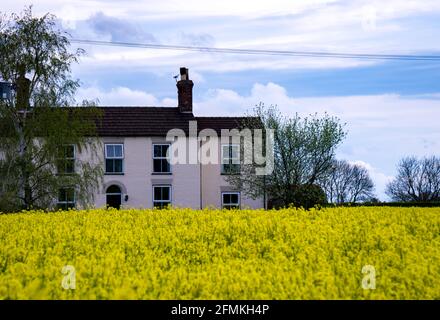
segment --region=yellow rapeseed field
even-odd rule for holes
[[[276,211],[250,210],[233,211],[176,209],[160,210],[97,210],[48,213],[35,211],[0,216],[0,299],[440,299],[440,208],[410,208],[360,207],[355,208],[335,208],[309,211],[290,209]]]

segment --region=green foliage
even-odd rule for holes
[[[32,7],[27,7],[21,15],[15,14],[8,16],[0,14],[0,55],[1,59],[0,68],[0,77],[4,80],[15,84],[20,76],[19,69],[24,68],[25,73],[31,80],[30,89],[32,105],[50,107],[71,105],[75,91],[79,86],[79,81],[71,78],[70,73],[71,64],[78,62],[78,57],[85,52],[81,49],[71,52],[69,45],[68,34],[57,28],[57,20],[54,15],[46,14],[41,17],[34,17],[32,13]]]
[[[316,206],[321,206],[327,204],[327,198],[325,193],[321,187],[317,185],[311,185],[305,184],[307,185],[303,185],[295,187],[293,193],[293,204],[297,207],[302,207],[306,209],[312,208]]]
[[[272,197],[269,202],[269,208],[284,208],[292,206],[299,208],[303,208],[307,210],[311,208],[325,206],[327,203],[327,198],[325,193],[323,189],[318,185],[308,185],[304,185],[296,186],[291,186],[291,190],[292,194],[291,202],[286,205],[284,200],[281,198]]]
[[[0,52],[1,56],[0,77],[5,81],[12,83],[16,89],[11,101],[0,100],[0,183],[0,210],[13,211],[22,208],[48,208],[56,202],[59,189],[65,187],[75,187],[76,197],[79,203],[85,206],[92,202],[95,189],[99,186],[102,176],[102,165],[97,160],[97,151],[100,146],[96,137],[96,122],[100,116],[94,102],[83,101],[80,106],[69,108],[74,102],[74,94],[79,85],[79,81],[70,78],[71,64],[77,62],[82,50],[71,53],[68,48],[69,44],[66,34],[56,28],[56,16],[47,14],[42,17],[33,17],[30,6],[21,15],[2,16],[0,22]],[[85,161],[75,159],[75,171],[67,173],[56,170],[66,159],[60,159],[60,150],[67,145],[74,145],[77,152],[86,152],[90,157]]]
[[[294,193],[291,186],[310,185],[317,184],[320,179],[328,175],[334,161],[336,149],[347,135],[343,126],[338,118],[325,114],[321,116],[314,114],[307,117],[302,117],[297,114],[291,117],[284,116],[276,107],[266,108],[262,103],[255,108],[253,116],[243,121],[241,128],[261,128],[274,130],[274,170],[270,175],[262,176],[255,175],[255,169],[260,166],[256,164],[241,164],[241,170],[242,174],[227,176],[227,181],[241,190],[251,198],[257,198],[265,195],[278,201],[282,201],[285,207],[295,202]]]

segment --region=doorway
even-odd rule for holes
[[[121,206],[122,198],[122,193],[120,187],[116,185],[112,185],[107,188],[106,193],[106,202],[107,208],[111,207],[119,210]]]

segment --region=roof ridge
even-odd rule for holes
[[[220,119],[222,118],[226,119],[241,118],[249,118],[249,116],[195,116],[195,118],[207,119],[212,118]]]
[[[156,106],[95,106],[98,108],[154,108],[171,109],[176,109],[179,107],[174,107]]]

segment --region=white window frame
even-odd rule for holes
[[[152,198],[153,208],[155,208],[155,203],[165,203],[171,205],[172,203],[172,186],[167,184],[158,184],[152,186]],[[169,188],[169,200],[155,200],[155,188],[162,188],[165,187]]]
[[[241,193],[239,192],[234,192],[230,191],[232,192],[222,192],[221,195],[221,199],[222,209],[226,208],[225,206],[229,207],[230,206],[237,206],[239,210],[241,207]],[[234,204],[233,203],[227,204],[224,203],[224,195],[225,195],[228,194],[230,195],[233,194],[237,195],[238,201],[238,203]]]
[[[152,166],[152,172],[155,174],[168,174],[172,173],[171,158],[170,150],[171,146],[171,143],[153,143],[152,152],[152,157],[153,161]],[[168,160],[169,166],[169,171],[166,172],[162,171],[160,172],[154,171],[154,160],[165,160],[163,159]],[[162,146],[164,145],[168,146],[168,149],[167,154],[170,156],[168,156],[162,157],[164,156],[157,157],[155,156],[154,151],[155,146]]]
[[[125,154],[124,145],[123,143],[105,143],[104,146],[105,156],[105,160],[109,159],[110,160],[122,160],[122,171],[120,172],[109,172],[107,171],[106,160],[105,163],[105,173],[108,174],[123,174],[125,170],[124,158]],[[107,153],[107,146],[121,146],[122,150],[122,155],[120,156],[115,156],[109,157]]]
[[[57,173],[60,174],[66,174],[66,175],[70,174],[74,174],[76,171],[76,145],[74,144],[65,144],[67,145],[63,145],[62,148],[71,146],[72,148],[73,146],[73,158],[63,157],[64,158],[59,158],[57,159],[65,161],[69,160],[73,160],[73,172],[64,172],[67,170],[65,170],[62,172],[60,172],[58,166],[57,169]],[[65,167],[64,165],[64,169],[66,169]],[[65,163],[64,164],[65,166]]]
[[[59,189],[62,190],[73,189],[73,201],[68,201],[66,198],[66,201],[60,201],[59,196],[58,194],[57,205],[57,206],[61,205],[65,205],[67,206],[69,204],[73,204],[73,208],[77,207],[76,206],[76,191],[74,187],[64,187]]]
[[[227,144],[222,144],[221,147],[221,173],[224,174],[229,174],[231,173],[224,170],[224,165],[238,165],[240,169],[240,145],[238,144],[233,144],[229,143]],[[238,151],[237,153],[238,157],[236,158],[231,157],[229,154],[229,151],[231,147],[238,147]],[[225,147],[227,147],[228,153],[228,157],[225,157],[224,153]],[[234,159],[238,162],[234,164]],[[229,160],[226,163],[225,159]],[[241,171],[238,171],[237,174]]]

